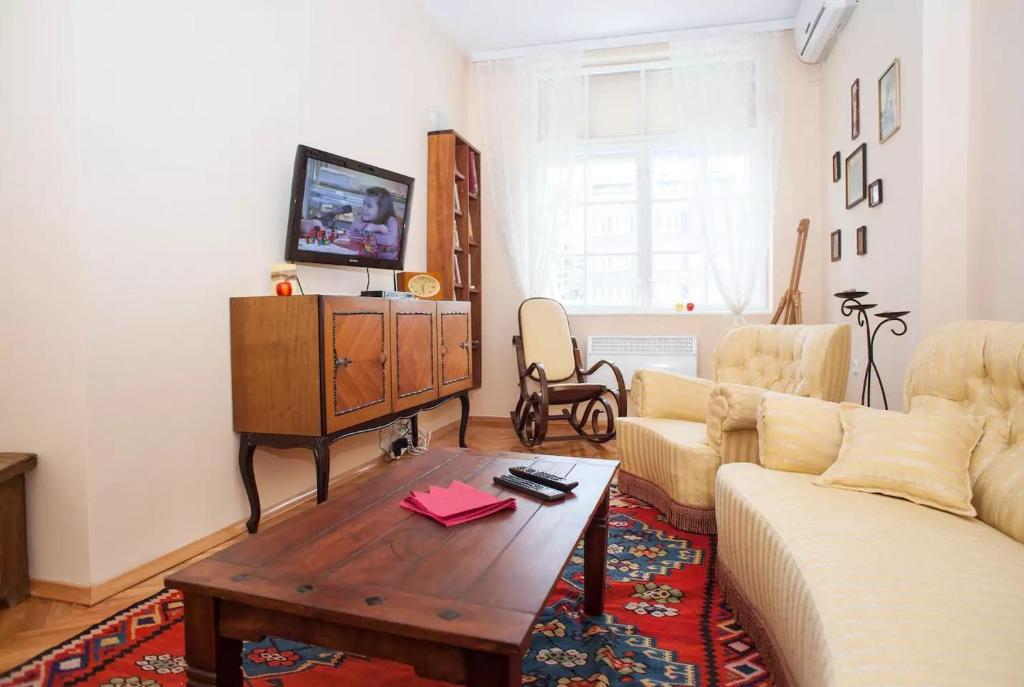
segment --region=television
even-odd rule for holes
[[[305,146],[299,145],[296,152],[285,257],[287,261],[382,268],[396,270],[403,267],[414,178]]]

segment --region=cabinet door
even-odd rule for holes
[[[438,398],[438,387],[436,371],[436,304],[432,301],[406,300],[394,300],[392,304],[392,344],[393,406],[395,411],[406,409]]]
[[[390,375],[388,353],[390,349],[389,302],[384,299],[352,297],[324,297],[323,329],[324,333],[324,358],[323,365],[327,432],[333,432],[392,413]]]
[[[438,373],[441,396],[472,387],[472,360],[470,303],[463,301],[445,301],[437,303],[440,322],[438,347],[439,353]]]

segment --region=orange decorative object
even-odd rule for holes
[[[288,296],[292,295],[292,287],[290,281],[281,281],[276,284],[275,290],[278,296]]]
[[[692,312],[695,308],[695,304],[692,302],[687,302],[686,305],[686,309],[688,312]]]

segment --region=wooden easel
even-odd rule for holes
[[[809,225],[809,219],[800,219],[797,230],[798,236],[789,286],[780,300],[771,320],[771,324],[802,324],[801,295],[799,287]]]

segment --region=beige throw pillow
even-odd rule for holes
[[[828,486],[889,495],[960,515],[975,517],[968,468],[972,452],[983,431],[983,423],[971,416],[936,416],[876,410],[844,402],[839,408],[844,434],[839,456],[835,463],[813,482],[820,486]]]

